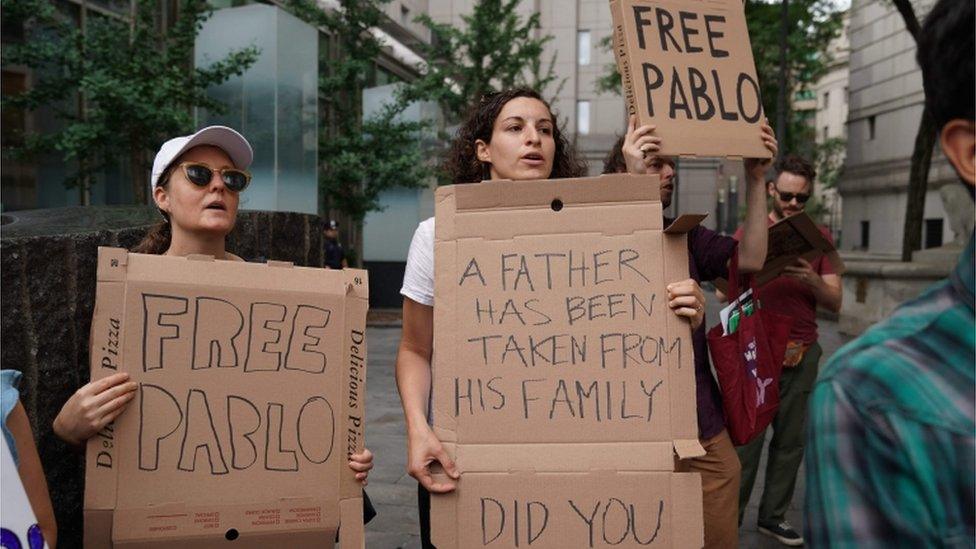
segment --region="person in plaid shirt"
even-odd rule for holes
[[[972,235],[950,278],[931,287],[918,298],[901,306],[895,313],[840,350],[824,368],[810,398],[806,453],[806,511],[804,535],[812,547],[973,547],[976,517],[976,418],[974,287],[974,246]],[[927,106],[939,131],[941,149],[971,193],[976,182],[976,137],[974,75],[974,3],[970,0],[940,0],[932,9],[919,35],[918,60],[921,66]]]

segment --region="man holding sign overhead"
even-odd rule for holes
[[[614,26],[614,48],[630,115],[627,135],[618,144],[622,150],[615,165],[606,165],[606,170],[660,175],[662,204],[667,207],[675,190],[675,156],[744,157],[747,178],[745,234],[738,248],[740,271],[761,270],[767,252],[766,237],[765,171],[777,150],[776,140],[762,113],[762,106],[741,0],[690,2],[633,0],[610,0]],[[696,375],[699,434],[706,456],[681,461],[678,469],[702,474],[705,546],[726,548],[738,546],[737,514],[740,477],[739,461],[726,429],[719,390],[709,365],[704,326],[693,332]],[[688,234],[689,270],[697,282],[727,277],[729,261],[736,249],[735,240],[700,226]]]

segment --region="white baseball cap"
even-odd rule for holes
[[[222,149],[230,158],[236,168],[241,169],[248,169],[253,159],[253,150],[247,140],[239,133],[233,129],[225,126],[208,126],[191,135],[178,137],[166,141],[157,153],[154,160],[151,175],[151,190],[155,189],[159,182],[160,177],[169,165],[182,154],[191,148],[202,145],[211,145]]]

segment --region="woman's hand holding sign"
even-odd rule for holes
[[[129,380],[129,373],[121,372],[89,383],[77,390],[61,409],[53,424],[53,429],[58,436],[70,444],[77,447],[83,446],[85,442],[114,420],[125,410],[127,405],[135,397],[137,384]]]
[[[445,493],[453,491],[460,476],[455,464],[445,450],[437,437],[429,426],[423,425],[417,431],[408,435],[408,461],[407,466],[409,474],[417,480],[424,488],[433,493]],[[435,461],[440,463],[450,479],[446,482],[435,482],[431,474],[430,465]]]

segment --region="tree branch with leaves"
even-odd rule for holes
[[[911,261],[913,253],[921,248],[925,205],[931,161],[937,137],[937,130],[934,119],[926,106],[922,113],[912,152],[907,191],[907,198],[902,247],[901,260],[906,262]],[[917,44],[921,27],[910,0],[891,0],[904,21],[906,29]]]
[[[429,184],[432,169],[426,159],[423,142],[429,123],[404,119],[402,106],[394,101],[382,107],[376,115],[363,119],[362,92],[368,87],[384,46],[372,31],[381,25],[385,16],[381,8],[388,0],[340,0],[338,9],[323,9],[315,0],[288,0],[287,7],[293,14],[331,36],[338,49],[333,55],[320,50],[319,96],[320,100],[319,185],[322,198],[321,211],[338,210],[352,221],[350,240],[358,258],[362,252],[362,223],[368,213],[382,209],[380,198],[383,192],[397,188],[423,188]]]
[[[50,106],[61,126],[51,133],[24,135],[23,146],[11,152],[25,158],[50,150],[59,151],[67,163],[74,162],[75,168],[65,183],[69,186],[91,187],[102,169],[127,163],[134,203],[148,202],[149,157],[166,139],[193,131],[195,107],[222,113],[226,106],[207,95],[207,89],[245,71],[257,58],[259,51],[253,47],[232,51],[228,56],[205,68],[193,67],[193,50],[197,34],[213,12],[205,0],[180,0],[177,20],[165,30],[159,19],[159,3],[155,0],[135,0],[130,19],[91,14],[83,30],[56,8],[56,4],[43,0],[2,0],[5,23],[22,26],[26,41],[6,47],[2,54],[3,66],[18,65],[30,68],[35,76],[34,86],[23,93],[4,97],[5,106],[34,111]]]
[[[457,26],[436,22],[426,14],[417,18],[431,33],[431,43],[420,47],[420,53],[427,61],[420,77],[405,87],[401,95],[401,101],[406,102],[421,100],[438,102],[450,126],[462,120],[472,105],[477,103],[482,97],[493,92],[523,86],[530,87],[552,98],[558,94],[564,82],[557,77],[554,68],[555,54],[546,63],[543,59],[546,44],[552,40],[551,36],[536,37],[541,28],[539,13],[523,18],[518,11],[520,0],[477,0],[471,13],[461,17],[463,25]]]

